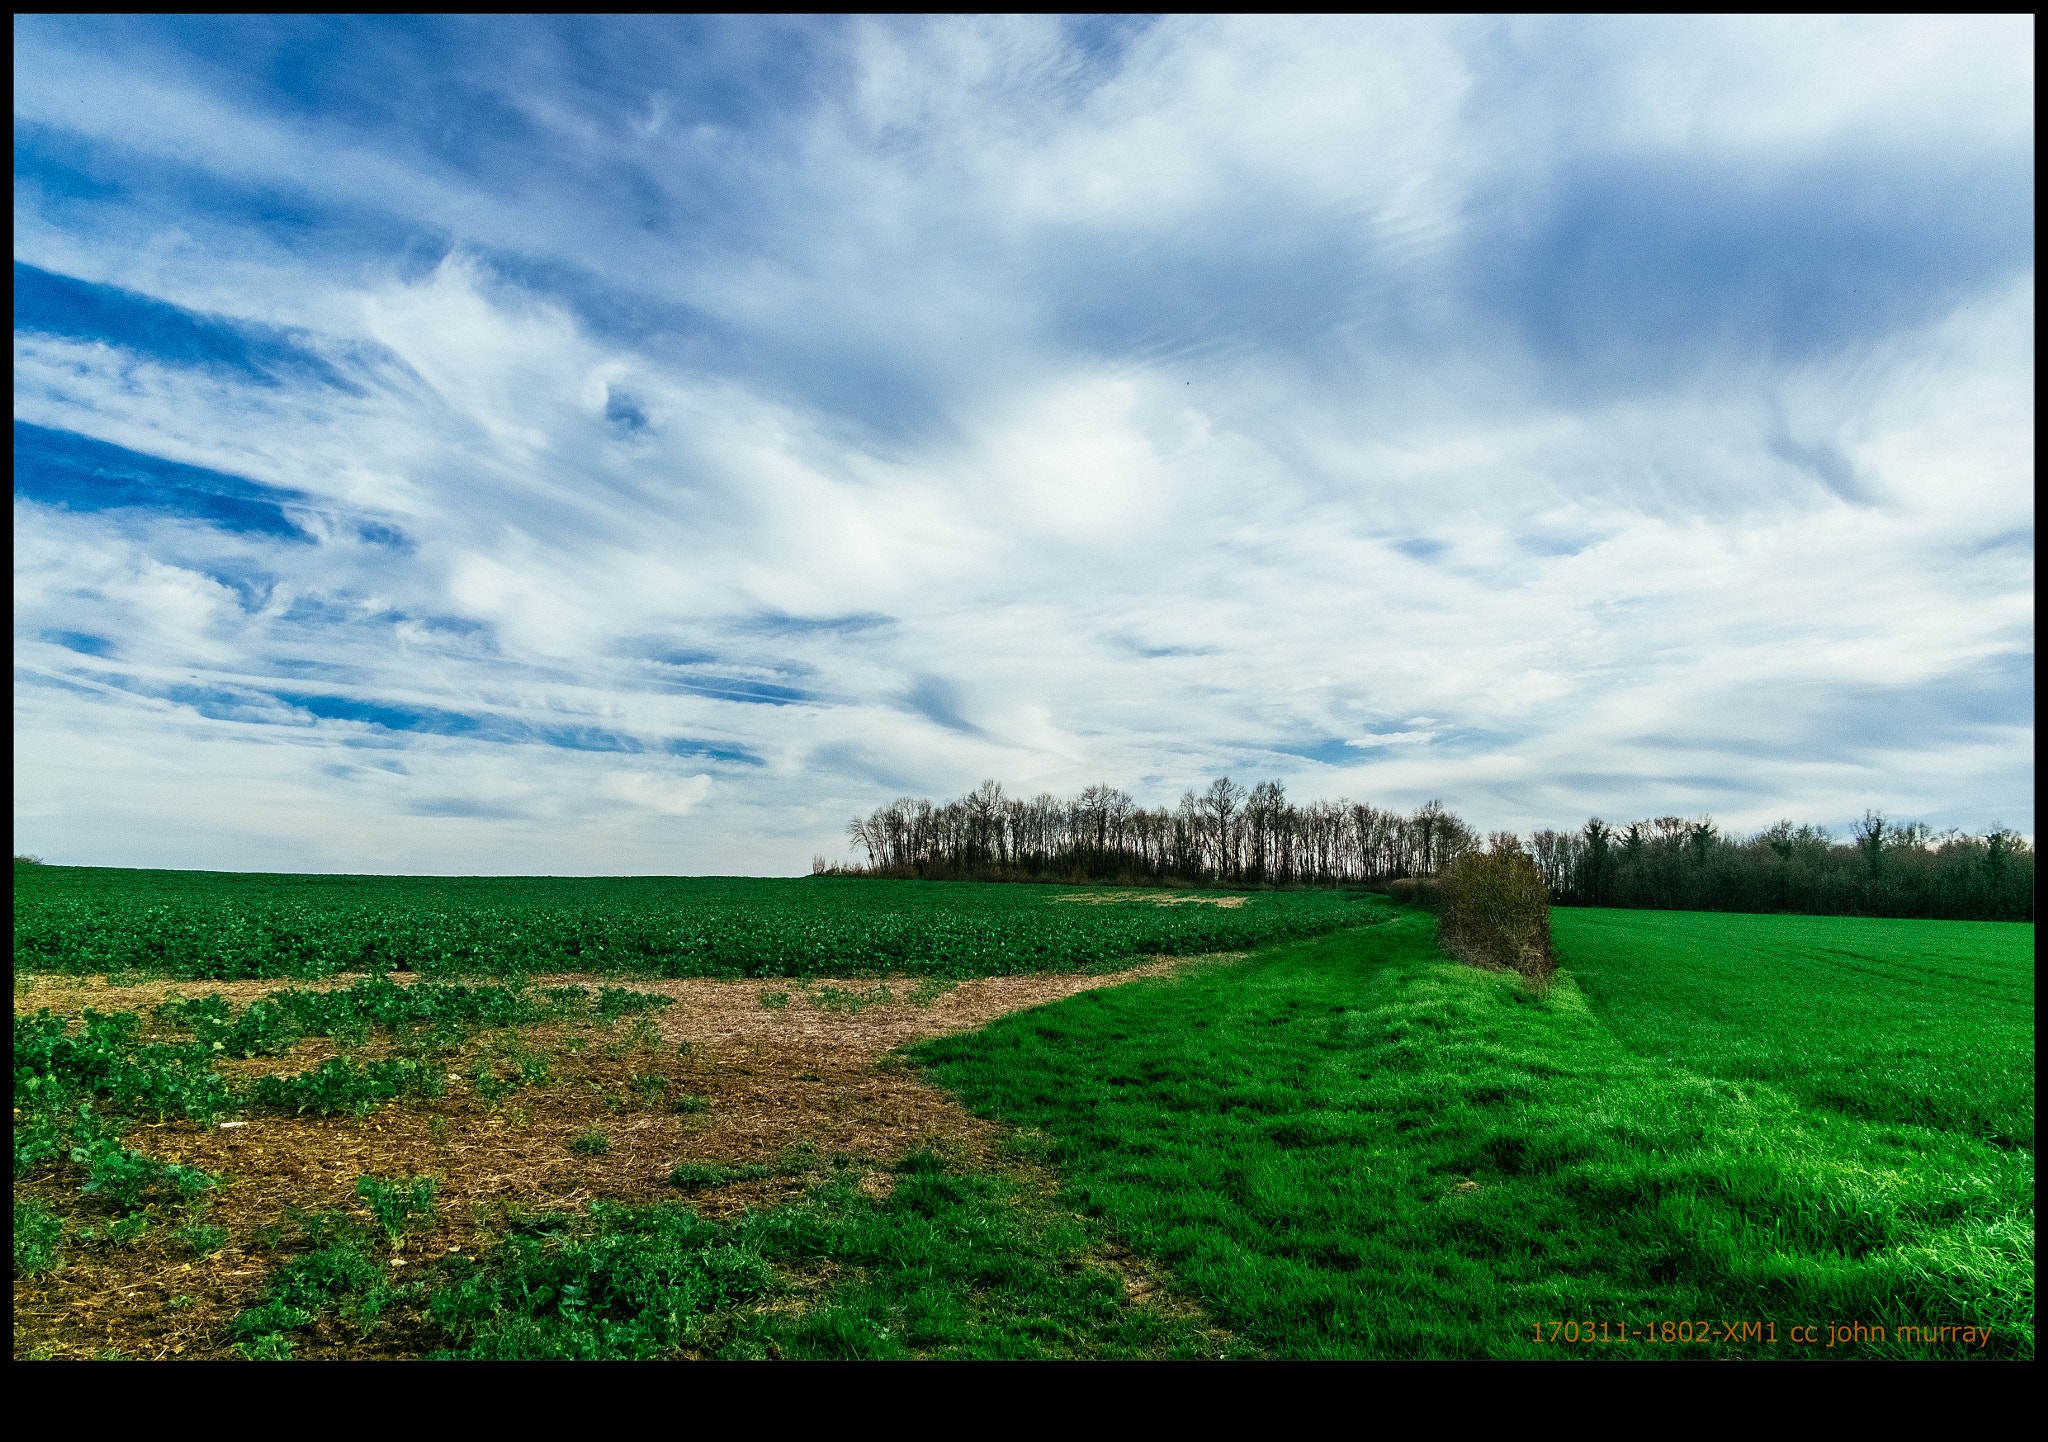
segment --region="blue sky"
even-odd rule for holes
[[[898,794],[953,795],[990,776],[1025,794],[1110,781],[1157,805],[1218,774],[1405,808],[1438,796],[1484,830],[1707,812],[1738,833],[1787,817],[1841,827],[1868,807],[1938,826],[2033,828],[2033,24],[2031,18],[398,18],[16,17],[16,846],[57,862],[232,869],[452,873],[790,873],[844,849],[844,821]]]

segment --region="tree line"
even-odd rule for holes
[[[1846,914],[1949,919],[2032,920],[2035,856],[2023,837],[2002,827],[1980,835],[1895,822],[1870,811],[1839,841],[1822,828],[1783,821],[1749,837],[1726,836],[1709,817],[1690,819],[1667,816],[1614,827],[1595,817],[1574,832],[1538,831],[1527,847],[1551,889],[1553,904],[1675,909]]]
[[[1560,905],[2016,920],[2033,918],[2033,851],[2022,836],[2004,828],[1977,834],[1894,823],[1872,811],[1841,841],[1819,827],[1782,822],[1747,838],[1724,834],[1711,818],[1658,817],[1615,827],[1595,816],[1577,830],[1482,834],[1437,800],[1405,814],[1342,798],[1295,803],[1278,780],[1245,787],[1225,776],[1167,806],[1148,810],[1119,788],[1096,784],[1073,798],[1011,796],[993,779],[954,801],[902,797],[848,823],[849,846],[865,863],[814,862],[814,872],[893,878],[1246,886],[1385,886],[1397,880],[1440,876],[1468,852],[1526,850]]]
[[[943,879],[1215,883],[1229,885],[1356,885],[1387,877],[1436,875],[1480,842],[1466,822],[1433,800],[1408,815],[1342,799],[1293,804],[1278,780],[1245,787],[1224,776],[1200,792],[1188,790],[1174,808],[1145,809],[1119,788],[1097,784],[1071,799],[1044,793],[1028,799],[1009,795],[992,779],[959,799],[936,804],[923,798],[900,798],[848,823],[849,849],[865,852],[865,866],[828,868],[867,875]]]

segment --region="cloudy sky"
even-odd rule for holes
[[[1738,833],[1786,817],[1840,827],[1869,807],[1939,826],[2033,828],[2033,25],[2031,19],[311,19],[15,18],[16,848],[73,864],[404,873],[793,873],[845,849],[845,820],[899,794],[951,796],[990,776],[1025,794],[1112,782],[1157,805],[1217,775],[1406,808],[1436,796],[1486,830],[1707,812]]]

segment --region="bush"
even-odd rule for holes
[[[1461,856],[1443,884],[1439,941],[1444,949],[1470,965],[1516,972],[1538,983],[1546,982],[1557,968],[1549,927],[1549,889],[1531,858],[1517,849]]]
[[[1433,911],[1440,910],[1443,901],[1444,883],[1435,877],[1415,878],[1397,878],[1387,883],[1387,893],[1396,904],[1414,905]]]

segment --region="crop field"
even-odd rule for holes
[[[15,1355],[19,1358],[788,1357],[2031,1357],[2033,1216],[2031,926],[1585,911],[1553,914],[1566,971],[1546,992],[1445,958],[1430,915],[1332,893],[1204,893],[892,882],[438,881],[58,871],[22,887],[15,987]],[[635,945],[593,932],[609,914]]]
[[[1355,921],[1365,894],[1312,891],[1243,895],[1190,891],[1136,893],[1102,888],[957,883],[725,878],[408,878],[268,875],[37,866],[15,871],[16,967],[92,975],[134,970],[186,979],[314,978],[355,971],[407,971],[429,976],[594,971],[653,976],[760,977],[908,973],[960,977],[1107,966],[1136,954],[1198,955],[1327,931]]]
[[[1596,1013],[1628,1047],[1699,1072],[1734,1081],[1763,1080],[1814,1107],[1877,1121],[1914,1122],[2032,1151],[2034,1144],[2034,926],[2023,923],[1558,908],[1551,915],[1556,944]]]
[[[903,1064],[897,1046],[1178,963],[1172,957],[1335,928],[1380,908],[1356,897],[811,881],[425,881],[18,869],[15,995],[15,1354],[26,1357],[781,1356],[1215,1356],[1235,1345],[1153,1265],[1057,1202],[1031,1135],[979,1122]]]

